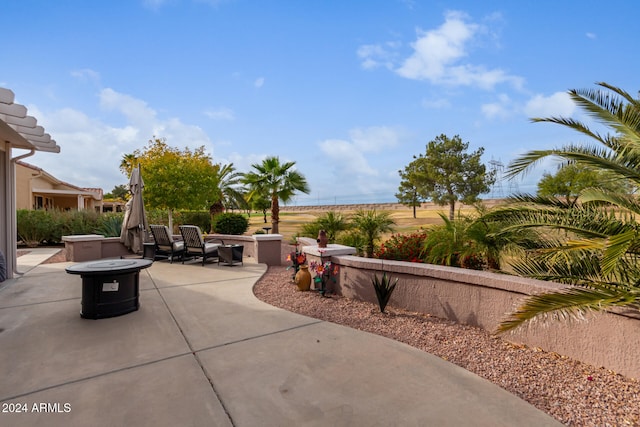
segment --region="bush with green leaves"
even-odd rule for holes
[[[210,232],[212,229],[212,222],[210,213],[207,211],[180,211],[178,218],[174,217],[174,221],[177,219],[176,223],[190,225],[195,225],[199,227],[204,232]]]
[[[377,248],[374,253],[374,257],[381,259],[415,262],[424,262],[424,256],[423,249],[424,243],[427,237],[427,231],[423,229],[407,234],[394,234]]]
[[[17,229],[18,239],[22,241],[26,246],[34,247],[49,239],[51,235],[51,231],[53,227],[52,215],[48,211],[42,210],[31,210],[21,209],[16,211],[17,221]]]
[[[322,229],[321,225],[315,220],[314,221],[308,222],[303,224],[298,234],[302,237],[307,237],[311,238],[316,239],[320,230]]]
[[[349,218],[340,212],[329,211],[318,216],[315,220],[306,223],[302,225],[300,233],[298,233],[302,236],[316,239],[320,230],[326,230],[328,241],[330,243],[336,243],[341,232],[349,230],[350,226]]]
[[[424,242],[424,258],[426,262],[434,264],[480,270],[484,269],[485,265],[485,259],[483,255],[483,249],[475,240],[470,237],[469,231],[474,223],[472,219],[461,216],[451,221],[445,214],[440,214],[444,224],[434,226],[429,232]]]
[[[25,244],[31,246],[36,246],[40,244],[57,244],[61,242],[64,235],[94,234],[99,227],[102,215],[92,210],[76,210],[64,211],[56,209],[48,210],[26,210],[22,209],[16,211],[17,219],[18,238]]]
[[[106,213],[101,215],[98,221],[98,225],[94,233],[102,235],[106,237],[116,237],[120,236],[122,229],[124,214],[122,213]]]
[[[178,226],[181,225],[196,225],[201,228],[202,232],[209,232],[211,229],[211,218],[208,211],[175,211],[172,213],[173,221],[173,234],[180,234]],[[167,209],[148,209],[146,212],[147,220],[148,224],[169,225],[168,221],[169,215]]]
[[[367,243],[366,236],[358,230],[352,230],[345,233],[341,233],[337,239],[337,243],[355,248],[357,256],[364,256]]]
[[[234,235],[242,235],[249,229],[249,220],[244,215],[236,213],[226,212],[225,213],[219,214],[214,217],[212,224],[212,230],[216,233]]]
[[[69,210],[64,212],[67,217],[65,223],[66,231],[65,235],[76,235],[93,234],[98,224],[98,219],[101,214],[93,210]]]

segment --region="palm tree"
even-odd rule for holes
[[[337,234],[342,231],[349,229],[349,222],[347,218],[342,213],[333,211],[329,211],[324,214],[318,217],[316,221],[320,229],[324,229],[327,234],[328,241],[332,243],[335,242]]]
[[[138,165],[138,159],[135,153],[128,154],[123,154],[119,168],[124,175],[130,176],[132,171],[134,167]]]
[[[364,237],[365,243],[366,257],[372,257],[374,252],[375,242],[379,239],[381,234],[383,233],[392,231],[392,227],[395,223],[391,217],[389,212],[377,212],[375,209],[371,210],[358,209],[352,216],[352,224],[354,228],[357,228]]]
[[[250,199],[256,196],[268,196],[271,200],[271,211],[272,233],[278,233],[279,215],[279,201],[288,202],[297,191],[308,194],[310,190],[305,177],[299,172],[293,169],[295,162],[289,162],[281,163],[278,157],[273,156],[265,158],[260,164],[252,164],[254,171],[244,174],[242,182],[251,188]]]
[[[515,271],[521,275],[577,285],[564,290],[529,297],[509,318],[501,323],[499,331],[509,330],[531,320],[550,314],[552,318],[579,315],[586,310],[601,310],[616,306],[640,307],[640,225],[635,219],[640,213],[640,204],[633,195],[614,193],[593,187],[582,190],[576,204],[554,198],[522,195],[512,198],[513,203],[488,214],[485,218],[504,221],[503,233],[531,230],[537,232],[537,247],[529,251],[529,255],[514,265]],[[557,149],[531,151],[511,163],[507,173],[511,177],[524,173],[545,157],[557,157],[569,164],[583,165],[606,172],[613,178],[627,182],[633,188],[640,186],[640,102],[621,89],[604,83],[597,83],[602,88],[595,90],[570,90],[569,94],[573,101],[597,121],[613,130],[613,134],[602,135],[580,122],[570,118],[534,118],[532,122],[549,122],[568,127],[596,141],[593,146],[568,145]]]
[[[248,204],[244,197],[244,193],[240,187],[242,175],[240,172],[236,172],[232,163],[221,166],[217,164],[217,169],[218,187],[216,191],[217,201],[210,206],[210,214],[213,216],[223,212],[225,208],[238,208],[240,209],[248,207]]]

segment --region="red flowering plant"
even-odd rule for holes
[[[374,254],[375,258],[382,259],[415,262],[424,262],[424,242],[427,236],[427,230],[421,229],[417,231],[409,234],[394,234],[377,249]]]
[[[296,240],[295,246],[295,250],[287,255],[286,260],[293,264],[287,268],[287,270],[292,269],[294,270],[292,274],[292,278],[295,279],[295,275],[299,270],[301,265],[306,264],[306,254],[305,254],[299,250],[299,245]]]
[[[315,273],[314,282],[316,288],[322,296],[325,296],[327,290],[326,287],[328,281],[331,280],[335,283],[336,281],[336,277],[339,271],[338,265],[334,264],[329,260],[324,261],[323,254],[324,251],[320,250],[320,262],[316,261],[311,261],[309,268]]]

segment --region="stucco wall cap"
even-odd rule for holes
[[[313,246],[303,246],[302,249],[303,252],[309,255],[328,257],[333,256],[348,255],[352,255],[356,253],[356,249],[352,247],[338,244],[328,244],[326,248],[319,248],[317,245]]]
[[[106,238],[102,235],[93,234],[90,234],[86,235],[80,235],[62,236],[62,241],[77,242],[88,241],[103,240]]]

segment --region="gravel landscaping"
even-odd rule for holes
[[[538,349],[514,345],[481,329],[463,325],[424,314],[404,311],[388,305],[383,315],[377,305],[332,295],[325,299],[315,292],[300,292],[292,281],[291,271],[283,267],[269,267],[268,272],[254,286],[254,294],[262,301],[289,311],[387,337],[405,343],[462,367],[494,383],[516,395],[569,426],[640,426],[640,381],[624,377],[606,369],[594,367],[572,359]]]

